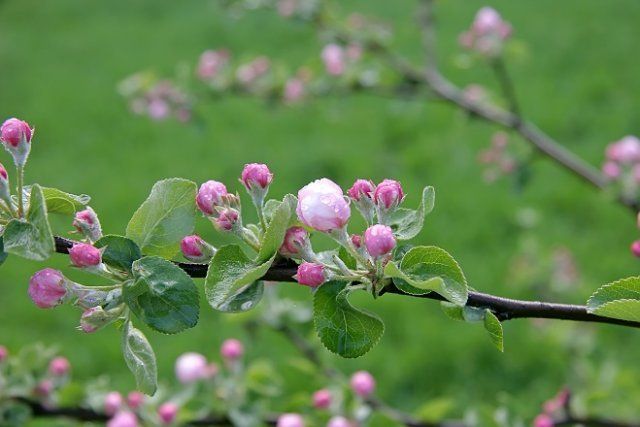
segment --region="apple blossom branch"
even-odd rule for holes
[[[599,316],[588,312],[587,307],[583,305],[562,304],[538,301],[531,301],[512,299],[474,291],[469,291],[467,305],[474,307],[490,309],[500,321],[523,318],[540,318],[611,324],[637,328],[640,328],[640,322],[629,321]],[[297,272],[297,264],[290,260],[276,260],[261,280],[281,282],[295,282],[294,276]],[[205,278],[209,266],[205,264],[176,262],[176,264],[190,276],[194,278]],[[413,295],[402,291],[391,283],[384,290],[382,294],[395,294],[407,297],[444,301],[443,297],[433,292],[422,295]],[[76,241],[57,236],[55,240],[56,252],[66,254]]]

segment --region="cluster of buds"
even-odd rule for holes
[[[371,180],[358,179],[347,192],[348,198],[340,186],[325,177],[307,185],[298,192],[297,216],[300,222],[309,228],[326,233],[347,249],[366,268],[381,267],[389,258],[396,245],[396,240],[392,228],[388,225],[394,213],[404,198],[404,192],[399,182],[386,179],[376,186]],[[295,226],[288,229],[280,251],[280,255],[305,260],[298,267],[296,278],[300,284],[314,288],[334,277],[353,276],[354,274],[336,258],[337,268],[321,261],[312,250],[308,233],[305,228]],[[369,225],[363,236],[355,235],[349,236],[345,228],[351,216],[351,203],[353,203]]]
[[[356,427],[359,423],[344,416],[344,410],[340,406],[339,399],[334,399],[334,393],[329,389],[325,388],[316,391],[312,396],[312,405],[315,409],[323,411],[330,411],[332,415],[327,424],[327,427]],[[351,376],[349,384],[352,393],[359,399],[364,402],[371,396],[375,390],[375,380],[369,372],[365,371],[358,371]],[[304,419],[300,414],[294,413],[281,414],[277,421],[277,427],[305,427]],[[359,414],[354,414],[357,419]]]
[[[221,74],[229,62],[230,54],[228,50],[224,49],[220,49],[218,50],[205,50],[200,56],[196,71],[198,77],[202,80],[207,82],[212,81]]]
[[[608,145],[605,152],[606,160],[602,167],[602,170],[606,177],[613,181],[621,182],[626,191],[635,192],[640,184],[640,140],[634,136],[629,135]]]
[[[499,131],[494,134],[491,139],[491,143],[490,147],[480,152],[478,158],[479,162],[486,166],[483,176],[484,180],[489,183],[496,181],[501,176],[511,174],[516,170],[517,164],[517,160],[508,150],[508,136],[505,132]]]
[[[192,114],[191,100],[189,99],[189,95],[170,80],[157,80],[154,75],[147,73],[137,73],[123,80],[119,86],[119,93],[129,100],[129,106],[133,114],[147,116],[155,121],[161,121],[166,120],[172,117],[183,123],[191,120]]]
[[[196,203],[201,212],[211,220],[218,230],[223,231],[231,231],[243,226],[240,220],[240,199],[235,195],[227,192],[227,188],[223,183],[213,180],[209,180],[201,185],[196,197]]]
[[[253,89],[257,87],[260,79],[267,75],[271,68],[271,62],[269,58],[265,56],[259,56],[248,62],[239,66],[236,72],[236,81],[243,87],[249,89]]]
[[[490,7],[483,7],[476,14],[470,29],[460,35],[459,41],[462,46],[468,49],[473,50],[484,56],[491,58],[498,57],[502,53],[505,41],[512,35],[512,28],[511,24],[503,20],[499,13],[494,9]]]
[[[363,51],[361,44],[352,43],[344,47],[335,43],[331,43],[324,47],[321,53],[321,57],[327,74],[334,76],[339,76],[344,74],[350,65],[354,64],[362,57]]]
[[[565,418],[567,416],[571,398],[571,392],[565,388],[560,390],[556,396],[542,404],[542,412],[535,418],[533,423],[534,427],[554,427],[556,424],[554,420],[555,419]]]

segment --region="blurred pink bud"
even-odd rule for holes
[[[138,391],[132,391],[128,394],[127,399],[127,403],[130,408],[136,410],[134,409],[138,409],[141,407],[145,400],[145,395],[142,393]]]
[[[214,78],[227,63],[229,59],[229,53],[225,50],[207,50],[202,53],[200,57],[197,69],[197,74],[201,79],[206,80]]]
[[[621,168],[620,167],[617,163],[612,161],[609,161],[604,163],[602,167],[602,171],[607,178],[612,179],[616,179],[620,176],[621,172]]]
[[[225,360],[230,361],[234,361],[239,359],[243,356],[244,350],[243,344],[239,340],[235,339],[227,339],[222,343],[220,351],[221,355]]]
[[[169,424],[173,423],[176,418],[179,408],[175,403],[170,402],[166,402],[159,407],[157,412],[161,422],[165,424]]]
[[[0,163],[0,180],[4,181],[4,185],[7,185],[8,183],[8,174],[4,166]]]
[[[346,224],[350,216],[350,209],[348,201],[345,198],[342,189],[332,181],[326,178],[322,178],[311,183],[302,188],[298,193],[297,216],[306,225],[319,231],[329,232],[333,230],[340,229]]]
[[[276,423],[276,427],[305,427],[304,421],[301,415],[293,413],[286,413],[281,415],[280,415]]]
[[[354,61],[354,62],[360,59],[363,53],[363,49],[361,45],[357,43],[350,43],[346,48],[346,56],[350,61]]]
[[[131,412],[127,411],[122,411],[124,412],[119,412],[114,416],[107,422],[106,427],[138,427],[138,420],[135,414]]]
[[[551,417],[545,414],[540,414],[535,418],[533,423],[534,427],[554,427],[555,423]]]
[[[8,349],[4,346],[0,346],[0,363],[4,362],[8,358],[9,354]]]
[[[71,366],[69,362],[66,358],[62,357],[53,358],[49,364],[48,370],[51,375],[56,376],[65,376],[70,372]]]
[[[239,213],[237,210],[230,208],[225,208],[220,211],[218,218],[216,218],[215,223],[218,229],[222,231],[231,231],[234,227],[234,225],[238,222],[239,218]]]
[[[52,380],[43,380],[39,382],[36,386],[34,391],[36,395],[40,396],[41,397],[45,397],[49,396],[52,392],[54,388],[54,384]]]
[[[279,250],[280,254],[287,256],[297,255],[300,254],[301,250],[309,246],[309,235],[307,231],[303,227],[295,226],[287,229],[282,245]]]
[[[82,243],[76,243],[69,250],[70,259],[73,265],[81,268],[98,266],[102,261],[102,255],[99,249],[90,244]]]
[[[370,227],[364,232],[364,240],[367,251],[373,258],[377,258],[387,254],[395,248],[396,244],[396,240],[390,227],[385,225],[378,224]]]
[[[324,64],[327,73],[333,75],[340,75],[344,73],[345,69],[345,64],[344,51],[342,47],[336,44],[327,44],[323,49],[321,54],[321,58]]]
[[[27,122],[14,118],[10,118],[4,122],[0,128],[0,140],[6,145],[16,148],[23,141],[30,144],[32,137],[33,131]]]
[[[388,209],[395,207],[401,203],[404,197],[403,189],[398,181],[385,179],[375,188],[374,196],[375,202],[381,207]]]
[[[468,102],[475,103],[479,103],[487,99],[487,93],[485,89],[481,85],[475,84],[471,84],[466,86],[464,90],[464,97]]]
[[[267,73],[270,68],[270,61],[266,56],[261,56],[248,63],[243,65],[239,67],[236,73],[236,76],[239,82],[244,85],[249,85],[256,81],[260,77]]]
[[[191,235],[183,238],[180,245],[183,256],[187,259],[194,262],[200,262],[209,261],[215,253],[215,248],[214,248],[197,235]]]
[[[332,401],[332,397],[331,392],[327,389],[323,389],[316,391],[313,395],[313,406],[317,409],[326,409],[331,405]]]
[[[206,375],[205,373],[206,378],[211,378],[215,377],[218,373],[219,372],[219,368],[217,364],[212,362],[208,364],[206,370]]]
[[[629,135],[609,145],[606,150],[606,155],[609,160],[624,164],[631,164],[640,161],[640,141],[637,137]]]
[[[367,397],[372,394],[375,388],[375,381],[373,377],[369,372],[365,371],[358,371],[353,374],[350,381],[350,385],[353,392],[362,397]]]
[[[351,236],[351,241],[355,248],[359,249],[362,245],[362,237],[359,235],[354,234],[352,235]]]
[[[329,421],[327,425],[327,427],[354,427],[354,424],[353,424],[346,418],[342,416],[333,416]]]
[[[215,212],[215,207],[220,205],[222,196],[228,194],[226,187],[223,183],[213,180],[209,180],[200,186],[196,199],[197,207],[206,215],[213,215]]]
[[[280,16],[287,18],[293,15],[297,7],[298,0],[278,0],[277,7],[278,12]]]
[[[371,180],[357,179],[349,190],[347,190],[347,194],[354,200],[359,200],[364,197],[369,199],[373,199],[373,194],[375,190],[375,185]]]
[[[301,78],[297,77],[292,77],[286,81],[283,93],[283,97],[285,102],[290,103],[294,103],[302,100],[305,94],[305,83]]]
[[[153,97],[149,102],[147,107],[149,116],[151,119],[159,121],[168,118],[170,111],[170,107],[167,101],[163,99],[158,97]]]
[[[265,164],[252,163],[245,165],[241,175],[241,181],[249,191],[256,187],[263,189],[267,188],[272,181],[273,175]]]
[[[632,254],[637,257],[640,258],[640,240],[637,240],[633,242],[630,247]]]
[[[189,352],[183,354],[177,358],[175,365],[175,375],[182,384],[188,384],[197,381],[206,377],[207,371],[207,360],[203,355],[193,352]]]
[[[113,391],[106,394],[104,400],[104,411],[106,415],[112,416],[119,411],[123,404],[123,398],[121,394],[117,391]]]
[[[326,280],[324,269],[323,265],[314,263],[304,262],[298,266],[297,273],[295,277],[299,284],[307,286],[314,288],[323,284]]]
[[[65,284],[66,280],[60,271],[50,268],[46,268],[35,273],[30,279],[28,292],[33,302],[40,308],[52,308],[62,303],[66,295],[67,291]]]
[[[510,24],[502,19],[500,15],[495,9],[488,7],[483,7],[477,12],[472,25],[469,31],[462,33],[459,37],[459,42],[464,48],[473,49],[484,55],[491,56],[498,56],[502,51],[504,41],[511,36],[512,28]]]
[[[87,208],[76,213],[72,225],[77,231],[93,241],[99,240],[102,236],[101,226],[97,214],[91,207],[87,207]]]

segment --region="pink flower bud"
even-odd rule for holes
[[[320,285],[326,281],[324,270],[324,266],[320,264],[305,262],[298,266],[297,274],[295,277],[299,284],[308,286],[314,288]]]
[[[273,175],[265,164],[252,163],[245,165],[241,175],[241,181],[247,189],[249,191],[257,187],[264,189],[268,187],[272,181]]]
[[[602,167],[602,171],[605,176],[610,179],[618,179],[621,173],[621,169],[618,163],[612,161],[608,161],[604,163]]]
[[[57,357],[52,359],[49,365],[48,370],[51,375],[56,376],[64,376],[68,374],[71,368],[71,366],[69,362],[66,358],[62,357]]]
[[[555,424],[552,418],[548,415],[544,414],[540,414],[535,418],[533,423],[534,427],[554,427]]]
[[[176,418],[179,408],[175,403],[170,402],[166,402],[159,407],[157,412],[160,419],[163,424],[169,424],[173,423]]]
[[[12,203],[11,198],[11,192],[10,185],[8,177],[8,173],[2,164],[0,164],[0,199],[4,201],[8,204]]]
[[[352,235],[351,236],[351,241],[355,248],[357,249],[361,248],[362,244],[362,237],[359,235],[354,234]]]
[[[329,421],[327,425],[327,427],[354,427],[354,424],[353,424],[346,418],[342,416],[333,416]]]
[[[119,411],[123,404],[123,397],[119,392],[113,391],[106,394],[104,400],[104,411],[106,415],[112,416]]]
[[[4,166],[0,163],[0,180],[4,181],[5,185],[8,185],[8,174]]]
[[[102,232],[100,223],[97,214],[90,206],[85,209],[77,212],[72,223],[73,227],[80,233],[92,241],[96,241],[102,237]]]
[[[632,254],[637,257],[640,258],[640,240],[637,240],[633,242],[630,247]]]
[[[175,366],[175,375],[182,384],[188,384],[197,381],[206,377],[207,365],[207,360],[203,355],[193,352],[185,353],[178,357]]]
[[[221,355],[225,360],[230,361],[234,361],[239,359],[243,356],[244,350],[243,344],[239,340],[235,339],[227,339],[222,343],[220,351]]]
[[[212,362],[207,365],[205,377],[208,378],[213,378],[218,374],[219,370],[219,368],[217,364]]]
[[[208,80],[216,77],[220,71],[227,63],[229,59],[229,52],[225,50],[219,50],[215,51],[211,50],[207,50],[201,54],[197,70],[198,77],[204,80]]]
[[[138,427],[138,421],[136,416],[134,413],[127,411],[122,411],[124,412],[119,412],[114,416],[107,422],[106,427]]]
[[[193,262],[200,262],[209,261],[215,253],[215,249],[201,238],[197,235],[191,235],[183,238],[181,242],[181,250],[184,257]]]
[[[4,346],[0,346],[0,363],[4,362],[8,358],[9,354],[8,349]]]
[[[300,254],[301,250],[309,246],[309,234],[303,227],[295,226],[289,228],[286,232],[283,243],[279,250],[280,254],[287,256],[291,256]]]
[[[321,58],[325,66],[326,72],[331,75],[337,76],[343,74],[345,70],[345,64],[344,51],[342,47],[336,44],[329,44],[324,47],[321,54]]]
[[[313,395],[313,406],[317,409],[325,409],[330,406],[332,401],[332,397],[331,392],[327,389],[323,389],[316,391]]]
[[[362,397],[367,397],[372,394],[375,388],[375,381],[373,377],[369,372],[365,371],[358,371],[353,374],[350,381],[350,385],[354,393]]]
[[[340,229],[345,226],[350,216],[350,208],[341,188],[331,180],[325,178],[315,181],[302,188],[298,193],[297,216],[306,225],[319,231],[329,232],[330,231]]]
[[[374,259],[387,254],[395,248],[396,244],[396,240],[390,227],[385,225],[378,224],[370,227],[364,232],[364,241],[368,252]]]
[[[631,164],[640,161],[640,140],[634,136],[629,135],[609,145],[606,150],[606,155],[609,160],[624,164]]]
[[[504,41],[511,36],[512,28],[510,24],[502,19],[500,15],[495,9],[488,7],[483,7],[477,13],[470,30],[460,35],[459,40],[460,44],[466,48],[473,49],[486,56],[493,57],[501,54]]]
[[[303,99],[305,94],[305,83],[301,78],[297,77],[292,77],[286,81],[283,94],[284,101],[287,103],[294,103],[299,101]]]
[[[402,201],[404,197],[403,189],[398,181],[386,179],[376,187],[374,194],[374,199],[378,206],[390,209],[399,205]]]
[[[32,130],[27,122],[14,118],[10,118],[4,122],[0,128],[0,140],[6,145],[16,148],[23,140],[27,143],[31,142],[33,130]]]
[[[239,217],[239,213],[237,210],[230,208],[225,208],[221,210],[219,216],[215,219],[215,223],[218,229],[222,231],[231,231],[236,223],[238,222]]]
[[[364,197],[371,199],[373,198],[373,194],[375,190],[375,185],[371,180],[357,179],[353,185],[347,192],[350,197],[355,200],[359,200]]]
[[[48,397],[52,392],[54,388],[54,384],[52,380],[43,380],[39,382],[36,386],[34,391],[36,395],[40,396],[41,397]]]
[[[281,415],[280,415],[276,423],[276,427],[305,427],[304,421],[301,415],[293,413],[286,413]]]
[[[215,212],[215,207],[220,205],[222,196],[228,194],[226,187],[223,183],[213,180],[209,180],[200,186],[196,199],[197,206],[205,215],[212,216]]]
[[[69,250],[70,259],[73,265],[81,268],[98,266],[102,261],[102,255],[99,249],[90,244],[82,243],[76,243]]]
[[[141,407],[145,400],[145,395],[142,393],[138,391],[132,391],[128,394],[127,399],[127,403],[130,408],[136,410],[134,409],[138,409]]]
[[[62,273],[57,270],[49,268],[46,268],[35,273],[30,279],[28,292],[33,302],[40,308],[52,308],[62,303],[66,295],[67,291],[65,284],[66,280]]]

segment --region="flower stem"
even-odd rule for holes
[[[18,217],[21,218],[24,216],[24,207],[23,192],[24,170],[24,166],[16,166],[17,176],[17,187],[18,209]]]

